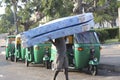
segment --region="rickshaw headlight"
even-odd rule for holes
[[[96,58],[94,58],[95,63],[98,59]]]

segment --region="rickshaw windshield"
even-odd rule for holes
[[[15,38],[8,38],[7,43],[14,44],[15,42]]]
[[[95,32],[88,31],[86,32],[75,34],[76,42],[79,43],[89,43],[90,44],[95,43],[99,43],[99,41]]]

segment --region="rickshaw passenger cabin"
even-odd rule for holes
[[[91,47],[95,49],[95,57],[97,57],[99,61],[100,55],[100,45],[99,40],[96,33],[93,31],[86,31],[81,33],[80,33],[65,37],[67,50],[67,53],[66,53],[68,57],[69,65],[70,66],[75,68],[76,69],[81,69],[89,66],[88,65],[88,64],[90,56],[90,49]],[[51,56],[51,61],[54,61],[55,56],[56,52],[56,48],[52,45]]]

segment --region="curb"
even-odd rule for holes
[[[115,72],[120,72],[120,66],[111,65],[107,64],[99,64],[99,68],[98,66],[99,69],[104,69],[109,70]]]

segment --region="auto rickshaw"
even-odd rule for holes
[[[18,34],[15,39],[15,55],[14,53],[15,57],[15,62],[17,62],[19,60],[25,61],[25,49],[26,48],[22,47],[21,42],[21,38],[20,34]]]
[[[36,45],[35,45],[31,47],[26,48],[26,53],[25,57],[26,61],[25,59],[25,65],[28,67],[30,63],[38,64],[42,64],[46,63],[47,60],[42,58],[47,54],[49,55],[51,49],[49,48],[51,48],[51,44],[49,43],[41,43]],[[47,65],[47,67],[48,67],[48,66]]]
[[[11,61],[14,61],[14,57],[15,49],[15,35],[9,35],[8,37],[7,35],[6,44],[6,49],[5,47],[6,51],[6,59],[7,61],[9,57]]]
[[[68,57],[69,65],[69,66],[79,70],[80,68],[80,70],[84,68],[88,68],[89,72],[93,75],[96,75],[97,73],[97,67],[99,63],[100,55],[100,45],[99,40],[97,36],[96,32],[95,32],[91,30],[92,31],[87,31],[80,33],[69,36],[66,37],[66,41],[67,53],[66,53]],[[54,61],[55,56],[56,52],[56,50],[54,46],[53,47],[52,45],[51,56],[50,60],[53,61]],[[91,60],[91,56],[95,58],[93,58]],[[90,50],[92,49],[93,51]],[[96,64],[95,62],[96,60]]]

